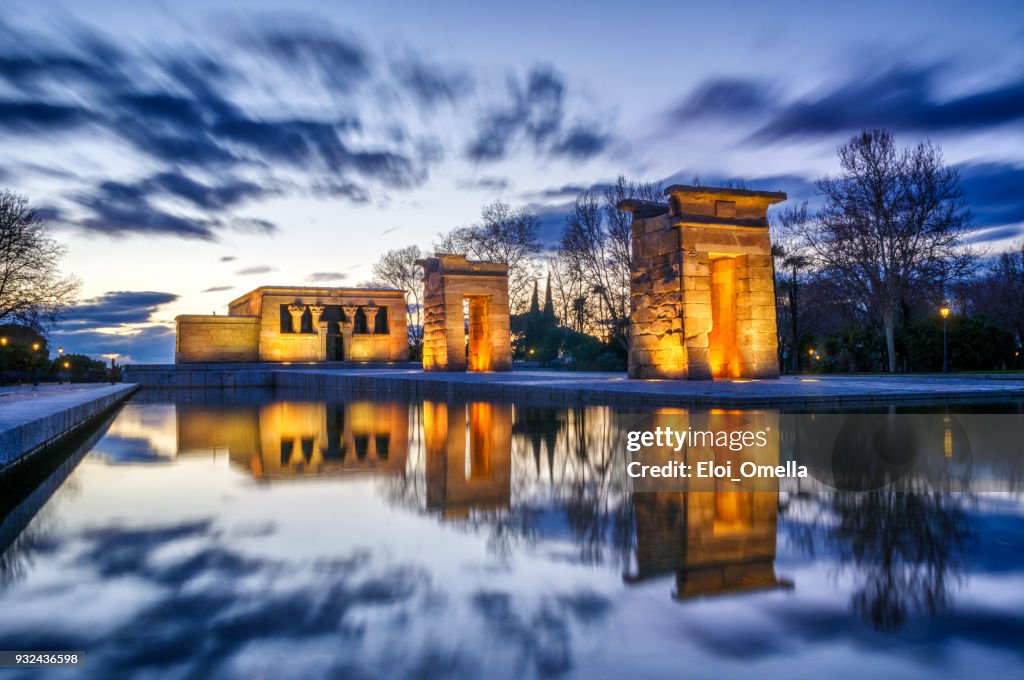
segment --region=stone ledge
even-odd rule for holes
[[[77,389],[56,390],[26,399],[14,399],[5,404],[0,419],[0,474],[6,472],[8,468],[53,447],[70,434],[91,422],[95,417],[120,404],[140,386],[134,384],[116,384]]]

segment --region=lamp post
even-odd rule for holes
[[[63,384],[63,370],[61,370],[61,366],[63,363],[63,357],[64,349],[61,345],[58,348],[58,378],[59,384]]]
[[[0,338],[0,386],[6,385],[7,354],[8,338],[5,336]]]
[[[39,386],[39,355],[40,343],[36,342],[32,344],[33,354],[33,386]]]
[[[948,374],[948,353],[947,330],[947,321],[950,314],[950,310],[948,303],[944,303],[939,311],[943,321],[943,374]]]

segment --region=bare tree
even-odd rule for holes
[[[73,276],[62,277],[58,270],[59,263],[65,252],[65,248],[49,236],[45,223],[34,208],[30,207],[26,198],[5,190],[0,192],[0,323],[13,323],[20,324],[41,332],[65,311],[79,290],[79,281]]]
[[[833,277],[863,301],[869,312],[884,328],[889,372],[896,371],[895,336],[902,306],[913,291],[941,285],[966,273],[973,257],[963,246],[963,238],[970,227],[970,216],[960,190],[958,172],[945,165],[940,149],[927,141],[903,150],[897,149],[891,133],[881,130],[864,131],[839,148],[841,175],[819,179],[817,189],[826,201],[815,220],[808,223],[802,231],[816,263],[827,275]]]
[[[573,276],[585,284],[585,294],[600,310],[599,319],[609,335],[626,344],[630,307],[630,276],[632,260],[631,227],[632,214],[617,210],[617,204],[628,197],[659,202],[664,198],[660,184],[645,182],[631,182],[621,176],[600,195],[587,190],[581,193],[566,220],[562,235],[558,257],[566,262]]]
[[[512,209],[510,205],[501,201],[496,201],[483,207],[480,222],[469,226],[456,228],[441,237],[434,247],[437,252],[466,254],[472,258],[509,264],[509,290],[510,306],[513,313],[525,311],[533,283],[540,275],[540,264],[535,257],[543,250],[539,237],[540,222],[537,216],[529,209]]]
[[[423,338],[422,311],[423,281],[422,272],[416,262],[424,256],[421,251],[415,244],[401,248],[390,250],[384,253],[372,268],[374,279],[395,288],[404,290],[407,310],[409,340],[411,344],[420,344]]]
[[[562,325],[580,333],[586,332],[588,321],[585,302],[587,297],[584,283],[574,273],[567,260],[556,255],[548,259],[548,269],[552,300],[555,306],[556,314]]]
[[[1024,347],[1024,240],[1012,248],[1000,254],[989,270],[972,284],[974,303],[977,312],[989,318],[1014,335],[1018,346]]]

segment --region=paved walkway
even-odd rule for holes
[[[136,385],[85,384],[81,385],[49,385],[37,387],[10,387],[0,388],[0,469],[24,456],[51,445],[101,412],[115,405],[128,396],[136,389]]]
[[[995,380],[982,376],[787,376],[775,380],[686,381],[664,380],[630,380],[618,373],[573,373],[546,371],[515,371],[507,373],[425,373],[419,370],[333,369],[313,369],[304,371],[275,371],[274,384],[279,387],[307,389],[354,389],[412,393],[420,395],[439,394],[558,401],[601,401],[642,404],[724,406],[754,406],[874,403],[898,401],[945,401],[1001,398],[1024,399],[1024,377]]]
[[[90,391],[110,383],[70,383],[60,384],[46,383],[38,386],[26,385],[12,385],[0,386],[0,414],[4,405],[19,401],[44,398],[49,398],[60,393]]]

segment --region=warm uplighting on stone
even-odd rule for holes
[[[618,207],[633,213],[632,239],[633,249],[629,361],[629,375],[633,378],[778,378],[774,282],[766,208],[787,198],[784,193],[676,185],[668,188],[669,205],[629,199],[621,202]]]
[[[278,287],[261,287],[231,302],[228,315],[183,315],[177,317],[176,363],[243,362],[404,361],[408,359],[407,321],[404,291],[388,289]]]
[[[227,413],[201,406],[180,406],[177,415],[178,454],[225,450],[233,464],[261,479],[374,472],[398,475],[405,468],[408,451],[408,408],[400,403],[357,401],[341,404],[327,404],[322,402],[282,401],[259,406],[236,408]]]
[[[508,508],[511,501],[511,453],[513,410],[511,405],[476,402],[467,404],[425,401],[423,414],[424,442],[426,461],[426,492],[428,508],[438,510],[446,517],[463,517],[473,510],[491,510]]]
[[[467,260],[463,255],[440,255],[418,261],[424,270],[424,326],[423,367],[425,371],[506,371],[511,369],[511,341],[509,321],[508,268],[506,264]]]
[[[636,528],[635,565],[625,576],[628,583],[675,573],[675,598],[679,600],[760,590],[792,587],[792,582],[778,576],[775,570],[779,498],[778,479],[760,480],[754,485],[734,482],[729,479],[713,479],[690,485],[691,491],[642,491],[633,495]],[[688,464],[694,465],[701,460],[723,464],[731,460],[750,460],[759,465],[777,465],[780,459],[779,416],[774,411],[755,414],[756,428],[770,432],[767,446],[751,446],[738,453],[721,446],[694,446],[687,449],[684,457]],[[713,409],[708,414],[690,413],[684,409],[657,409],[646,427],[669,427],[677,431],[690,429],[729,431],[751,427],[749,412]],[[680,453],[665,450],[665,458],[679,458]]]

